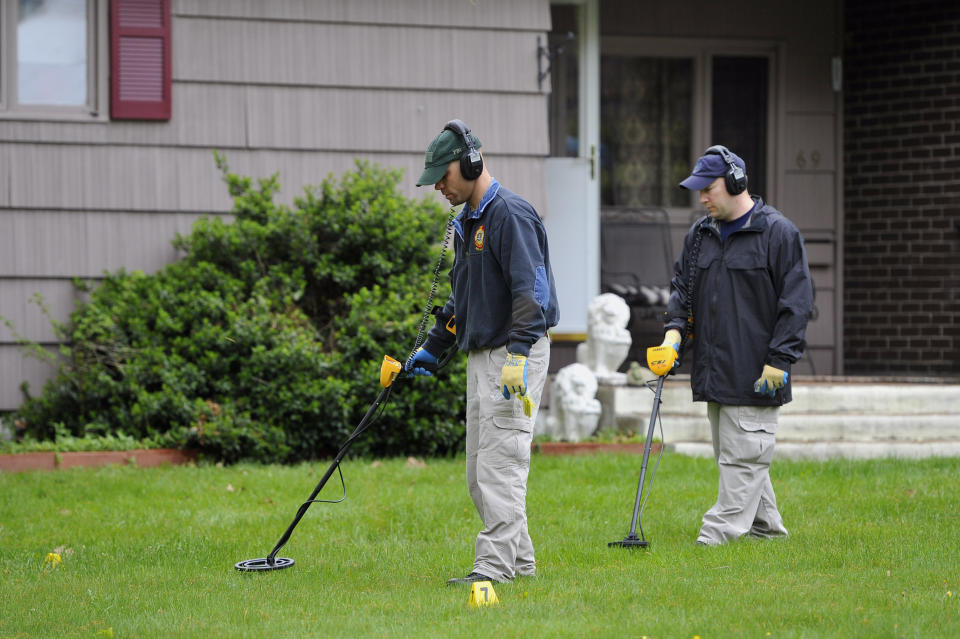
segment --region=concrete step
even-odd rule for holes
[[[806,380],[802,378],[794,384],[792,402],[788,405],[792,413],[828,414],[849,413],[874,415],[897,414],[907,415],[940,414],[960,415],[960,384],[943,383],[936,380],[905,382],[881,382],[840,378],[835,381]]]
[[[810,414],[950,414],[960,416],[960,384],[940,383],[934,380],[909,382],[867,381],[863,378],[800,378],[793,383],[793,400],[783,408],[795,414],[805,413]],[[666,380],[662,393],[661,412],[675,414],[706,415],[706,403],[693,401],[688,376],[677,375]],[[601,387],[598,396],[607,392],[615,396],[618,413],[649,413],[654,395],[651,389],[639,386],[622,386],[618,387]]]
[[[960,455],[960,384],[954,380],[832,377],[798,377],[793,384],[793,401],[782,408],[778,430],[777,456],[842,457]],[[705,402],[693,402],[688,375],[670,377],[664,384],[660,414],[665,442],[680,453],[713,455]],[[655,396],[650,388],[631,386],[601,387],[598,395],[605,409],[601,417],[601,428],[646,433]],[[660,436],[660,425],[655,432]]]
[[[781,411],[777,433],[778,439],[804,442],[821,441],[927,441],[960,440],[960,425],[957,416],[932,414],[920,415],[827,415],[793,414],[785,406]],[[661,416],[665,436],[668,440],[710,441],[710,431],[706,416],[676,415],[663,410]],[[649,414],[641,419],[637,416],[632,418],[618,418],[618,425],[634,432],[644,432],[649,423]]]
[[[887,457],[914,459],[933,457],[960,457],[960,441],[934,442],[823,442],[809,443],[785,442],[778,439],[774,454],[775,459],[863,459]],[[665,445],[667,450],[690,456],[713,457],[712,443],[704,442],[677,442]]]

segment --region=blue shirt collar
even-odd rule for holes
[[[463,208],[457,218],[460,222],[465,219],[477,219],[481,217],[488,203],[495,197],[499,190],[500,184],[495,178],[491,178],[491,183],[481,199],[480,203],[476,210],[472,210],[469,202],[465,203]]]

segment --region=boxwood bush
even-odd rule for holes
[[[95,285],[84,284],[88,300],[76,308],[67,324],[58,371],[37,397],[29,395],[13,417],[20,436],[44,440],[65,432],[74,437],[113,435],[141,438],[161,436],[223,461],[290,462],[332,455],[353,430],[379,392],[379,367],[385,353],[403,361],[414,346],[439,256],[448,213],[434,201],[405,199],[397,188],[402,173],[358,161],[353,170],[304,190],[291,207],[273,201],[279,186],[277,176],[258,180],[229,173],[222,157],[217,158],[234,202],[232,221],[210,216],[197,220],[190,234],[173,240],[183,257],[154,274],[117,270]],[[350,450],[369,455],[447,455],[460,449],[464,435],[465,358],[457,355],[437,379],[401,379],[379,421]],[[441,268],[436,302],[442,304],[449,292],[448,258]]]

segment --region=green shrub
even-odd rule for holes
[[[435,202],[405,199],[397,189],[401,174],[361,162],[337,181],[330,177],[295,200],[292,207],[276,203],[277,176],[257,181],[229,173],[218,157],[234,202],[233,222],[210,216],[196,221],[190,235],[173,240],[185,257],[152,275],[122,270],[107,274],[99,285],[87,287],[89,299],[71,314],[58,372],[37,397],[29,396],[14,416],[22,436],[52,440],[56,427],[74,437],[121,434],[135,438],[167,437],[221,460],[292,461],[332,455],[353,430],[379,392],[379,367],[385,353],[404,360],[413,348],[437,261],[447,216]],[[400,380],[379,423],[353,446],[353,452],[382,455],[444,455],[459,450],[464,436],[463,401],[465,358],[457,356],[437,380]],[[443,264],[436,301],[441,304],[450,291]]]

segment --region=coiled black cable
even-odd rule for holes
[[[443,240],[439,257],[433,273],[433,280],[419,327],[417,336],[414,346],[409,355],[406,361],[405,369],[411,368],[414,356],[424,340],[428,319],[433,313],[433,300],[438,289],[439,284],[440,270],[442,267],[446,251],[453,229],[453,224],[455,217],[455,207],[451,207],[449,211]]]
[[[692,340],[693,336],[694,316],[693,311],[696,293],[696,283],[699,255],[701,247],[703,233],[705,232],[706,220],[701,220],[698,224],[695,234],[692,247],[688,259],[686,308],[687,312],[687,321],[681,336],[681,341],[679,351],[681,355],[688,338]]]

